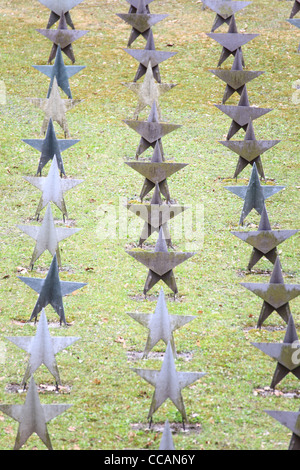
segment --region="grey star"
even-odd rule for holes
[[[229,24],[233,16],[239,11],[247,6],[252,3],[252,2],[223,0],[202,0],[203,4],[215,12],[216,12],[216,17],[214,23],[212,27],[211,32],[213,32],[225,23]]]
[[[170,342],[169,342],[167,346],[161,369],[160,370],[140,369],[131,369],[137,374],[156,388],[155,389],[152,399],[152,401],[148,415],[148,420],[152,421],[152,417],[156,410],[168,399],[172,401],[181,414],[183,422],[187,421],[187,416],[181,391],[184,388],[193,383],[206,374],[203,372],[177,372]]]
[[[264,410],[267,414],[278,421],[292,431],[292,436],[290,441],[288,450],[300,450],[300,412],[282,411]]]
[[[59,242],[76,233],[80,230],[76,228],[56,227],[55,226],[50,203],[48,203],[44,218],[41,226],[18,225],[18,228],[31,237],[36,240],[36,244],[32,256],[30,263],[30,267],[33,268],[35,262],[47,249],[53,257],[56,252],[58,264],[61,267],[61,262],[59,246]]]
[[[55,356],[59,352],[80,339],[76,337],[50,337],[46,315],[43,308],[42,311],[35,335],[34,337],[7,337],[7,339],[28,353],[30,356],[25,374],[23,378],[22,385],[25,387],[29,377],[32,376],[39,367],[44,364],[55,379],[57,384],[61,384],[59,372]]]
[[[52,11],[51,12],[50,17],[46,28],[51,28],[60,18],[61,14],[63,13],[69,26],[73,29],[75,29],[74,25],[71,18],[69,10],[70,10],[82,2],[84,0],[38,0],[40,3]]]
[[[68,191],[77,185],[83,182],[83,180],[76,179],[62,178],[59,175],[59,173],[56,156],[54,155],[47,177],[24,177],[25,180],[39,189],[42,193],[36,212],[35,216],[39,218],[40,213],[43,208],[48,205],[49,202],[52,202],[62,211],[64,219],[68,217],[66,206],[64,198],[64,192]]]
[[[241,186],[225,187],[227,189],[235,194],[244,200],[244,204],[240,218],[239,224],[243,224],[244,220],[253,208],[261,215],[265,205],[265,200],[278,192],[285,188],[282,186],[262,186],[260,183],[256,165],[254,162],[248,186]]]
[[[167,308],[164,292],[162,288],[161,288],[154,314],[128,313],[131,317],[149,330],[149,332],[143,355],[143,358],[147,357],[149,353],[157,343],[161,340],[167,345],[170,342],[174,356],[177,357],[173,332],[189,322],[195,319],[195,316],[181,315],[169,315]]]
[[[15,442],[14,450],[18,450],[24,445],[32,434],[36,433],[47,447],[49,450],[53,450],[47,427],[48,422],[68,409],[73,405],[65,404],[41,404],[33,377],[31,377],[25,403],[24,405],[0,405],[0,410],[15,420],[19,422],[18,432]]]
[[[175,450],[175,448],[169,423],[168,418],[165,422],[165,424],[162,437],[160,443],[159,450]]]
[[[161,113],[159,105],[159,99],[162,95],[170,90],[176,86],[176,84],[169,84],[159,83],[155,81],[151,64],[150,60],[147,69],[143,83],[131,82],[133,83],[123,83],[127,88],[137,95],[138,103],[133,116],[134,119],[138,119],[138,117],[141,111],[148,106],[151,108],[154,101],[155,101],[158,115],[158,119],[161,120]]]
[[[30,318],[30,322],[34,318],[36,320],[39,312],[49,304],[54,308],[60,319],[60,323],[66,324],[63,302],[62,298],[67,295],[85,286],[86,283],[73,282],[69,281],[60,281],[57,259],[55,253],[50,268],[45,279],[22,277],[17,277],[23,282],[37,292],[39,296]]]
[[[35,106],[39,108],[44,112],[45,116],[42,125],[41,131],[41,135],[44,135],[46,133],[50,120],[57,122],[64,131],[65,138],[70,137],[70,135],[66,117],[66,112],[70,110],[78,104],[84,100],[77,99],[62,99],[60,95],[57,83],[56,77],[54,77],[53,85],[50,93],[49,98],[28,98],[29,101]]]

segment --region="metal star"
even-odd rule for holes
[[[47,427],[47,423],[51,420],[65,411],[73,405],[66,404],[41,404],[34,379],[31,377],[25,403],[24,405],[0,405],[0,410],[7,415],[19,422],[18,433],[15,441],[14,450],[19,450],[27,441],[32,434],[36,433],[49,450],[53,450]]]
[[[150,113],[147,121],[129,120],[123,120],[127,125],[141,135],[140,143],[136,152],[136,159],[145,151],[152,145],[153,149],[158,141],[160,143],[162,138],[166,135],[183,126],[178,125],[167,123],[159,122],[156,104],[154,100],[152,105]]]
[[[141,263],[145,265],[149,269],[143,292],[146,295],[149,290],[157,283],[161,280],[173,291],[175,296],[178,291],[175,278],[173,271],[174,268],[194,255],[196,253],[188,252],[170,252],[168,251],[166,242],[164,238],[162,229],[160,229],[159,235],[155,247],[154,252],[149,252],[144,250],[138,251],[127,251],[125,252]]]
[[[177,215],[181,213],[188,208],[175,204],[171,205],[167,204],[163,204],[160,195],[158,183],[156,183],[156,187],[150,204],[127,204],[126,208],[141,218],[145,222],[139,242],[140,247],[154,232],[159,232],[161,227],[162,228],[166,242],[168,246],[172,246],[171,238],[168,226],[168,222]]]
[[[165,424],[162,436],[160,443],[159,450],[175,450],[175,448],[169,423],[168,418],[165,422]]]
[[[261,159],[261,155],[268,150],[279,143],[281,140],[256,140],[252,121],[250,118],[247,128],[244,139],[243,141],[218,141],[223,145],[239,155],[239,157],[233,178],[237,178],[238,176],[248,164],[252,165],[255,163],[260,176],[265,179],[263,167]]]
[[[66,323],[65,315],[62,298],[67,295],[85,286],[87,283],[82,283],[67,281],[60,281],[59,274],[58,264],[56,255],[54,255],[49,271],[45,279],[21,277],[17,277],[39,294],[39,296],[30,318],[29,322],[34,318],[36,320],[39,312],[49,304],[54,308],[60,319],[60,323]]]
[[[51,91],[53,85],[54,77],[56,77],[58,85],[67,96],[70,99],[72,99],[72,95],[71,90],[69,83],[69,79],[74,75],[86,67],[84,66],[78,66],[72,65],[66,66],[64,63],[60,46],[58,45],[54,65],[38,65],[32,66],[36,69],[50,78],[50,83],[47,95],[49,98]]]
[[[202,0],[203,4],[212,10],[217,13],[214,23],[212,27],[211,32],[213,32],[225,23],[229,25],[230,21],[235,14],[253,2],[236,1],[220,0]]]
[[[268,108],[261,108],[250,106],[247,92],[246,88],[244,88],[237,106],[229,105],[215,105],[217,108],[227,115],[232,118],[232,122],[228,133],[226,139],[230,140],[234,134],[236,134],[242,127],[246,131],[250,122],[272,111],[272,109]]]
[[[259,224],[258,231],[242,232],[238,232],[232,231],[231,233],[254,248],[253,249],[248,265],[248,269],[251,270],[260,259],[264,256],[272,263],[274,264],[278,255],[277,250],[277,246],[298,232],[298,230],[280,230],[272,231],[266,209],[264,206]]]
[[[156,24],[164,19],[170,15],[164,14],[150,14],[149,9],[147,5],[145,0],[139,0],[137,7],[135,12],[130,12],[127,14],[117,14],[119,17],[131,26],[132,26],[132,30],[127,46],[130,47],[133,42],[141,35],[147,40],[149,35],[150,29]]]
[[[234,16],[233,15],[230,21],[228,33],[207,33],[207,37],[208,36],[216,41],[223,47],[221,55],[218,63],[218,67],[231,55],[235,56],[237,50],[240,50],[240,53],[242,53],[241,47],[249,42],[260,34],[250,34],[238,33],[235,22]],[[244,66],[244,60],[242,57],[242,62]]]
[[[282,186],[267,186],[269,185],[262,186],[260,183],[257,168],[254,162],[248,186],[241,186],[225,187],[227,189],[241,198],[244,199],[244,203],[240,218],[239,224],[243,225],[243,222],[252,209],[255,209],[260,215],[262,212],[265,204],[265,200],[280,191],[285,188]]]
[[[165,93],[172,89],[177,84],[164,84],[156,82],[153,75],[153,71],[152,69],[151,62],[150,60],[147,69],[143,83],[132,82],[130,83],[124,83],[122,84],[138,96],[138,103],[133,116],[134,119],[138,119],[138,117],[141,111],[148,106],[151,108],[154,101],[156,104],[157,112],[159,121],[161,118],[161,113],[159,105],[159,98]]]
[[[65,175],[65,172],[61,152],[65,151],[65,150],[81,141],[77,139],[57,139],[52,119],[50,118],[45,138],[43,139],[23,139],[23,141],[37,150],[42,153],[41,154],[36,175],[41,175],[43,169],[46,164],[56,156],[58,166],[61,174]]]
[[[155,48],[153,35],[152,30],[150,30],[146,45],[144,49],[124,49],[126,52],[139,62],[139,65],[134,81],[138,80],[146,73],[149,62],[151,61],[152,71],[153,69],[153,75],[156,81],[160,83],[161,81],[159,69],[159,64],[168,59],[174,56],[176,52],[161,51],[157,51]]]
[[[84,100],[76,99],[62,99],[60,95],[57,83],[56,77],[54,77],[54,82],[50,94],[49,98],[41,99],[43,98],[28,98],[29,101],[35,106],[41,109],[45,114],[41,130],[41,135],[45,135],[51,118],[53,122],[57,122],[64,131],[65,138],[70,137],[69,129],[66,118],[66,112],[70,110],[78,104]]]
[[[25,180],[39,189],[42,193],[35,215],[38,219],[41,211],[49,202],[53,202],[62,212],[64,219],[68,217],[66,206],[64,198],[64,192],[68,191],[77,185],[83,182],[85,180],[76,179],[60,178],[59,173],[58,166],[56,156],[54,155],[50,168],[49,172],[47,177],[24,177]]]
[[[248,83],[259,76],[265,72],[259,71],[249,71],[243,70],[242,64],[242,60],[239,48],[236,52],[234,61],[231,70],[223,69],[225,70],[220,69],[210,70],[209,71],[226,83],[226,87],[225,92],[223,96],[222,103],[223,105],[236,91],[240,96],[247,83]]]
[[[193,383],[206,374],[202,372],[177,372],[170,342],[169,342],[167,346],[161,369],[160,370],[140,369],[131,369],[137,374],[156,388],[155,389],[152,399],[152,401],[148,415],[148,420],[152,421],[152,416],[159,407],[168,399],[172,401],[181,414],[183,422],[187,421],[187,417],[181,390],[187,386]]]
[[[283,343],[250,343],[254,346],[277,361],[277,365],[274,373],[270,387],[273,389],[291,372],[296,377],[300,380],[300,372],[299,359],[295,360],[295,359],[299,354],[299,341],[292,315],[290,315]]]
[[[290,15],[290,19],[294,17],[300,10],[300,1],[298,0],[294,0],[294,2]]]
[[[296,412],[286,411],[282,411],[264,410],[267,414],[278,421],[292,431],[292,436],[290,441],[288,450],[300,450],[300,411]]]
[[[30,356],[23,380],[21,384],[25,387],[29,377],[32,376],[39,367],[44,364],[56,380],[56,385],[61,384],[61,381],[55,355],[81,338],[75,337],[50,337],[46,315],[43,308],[36,332],[35,337],[7,337],[6,339],[10,341],[28,353]]]
[[[143,354],[143,358],[147,357],[149,353],[161,339],[166,345],[170,342],[170,343],[174,357],[177,356],[173,332],[196,318],[195,316],[179,315],[169,315],[164,294],[163,288],[161,288],[154,314],[128,313],[131,317],[149,330],[149,333]]]
[[[300,295],[300,284],[285,284],[283,277],[279,259],[277,256],[269,283],[270,284],[258,283],[242,283],[240,284],[264,300],[256,328],[261,328],[264,321],[270,316],[273,311],[276,311],[287,324],[291,312],[290,311],[289,302]]]
[[[75,58],[72,46],[72,43],[86,34],[89,31],[83,30],[68,29],[66,19],[63,12],[60,17],[58,28],[56,30],[44,29],[37,29],[37,31],[50,40],[53,44],[52,49],[50,55],[48,59],[48,64],[52,62],[56,55],[57,47],[60,46],[62,52],[64,52],[67,56],[74,64]]]
[[[287,21],[292,25],[298,28],[300,28],[300,18],[296,18],[298,19],[288,19]],[[296,0],[295,5],[297,5],[298,11],[300,10],[300,2],[299,4]],[[300,43],[298,47],[298,52],[300,52]]]
[[[59,246],[59,242],[78,232],[80,229],[75,228],[55,227],[55,226],[50,203],[48,203],[44,218],[41,226],[18,225],[17,227],[36,241],[30,264],[31,269],[33,269],[34,263],[47,249],[53,257],[56,252],[58,264],[61,267],[61,262]]]
[[[150,162],[124,162],[130,167],[145,177],[145,180],[139,198],[140,196],[141,202],[145,196],[158,184],[160,191],[169,203],[171,198],[168,186],[167,179],[169,177],[176,172],[188,165],[184,163],[166,162],[163,159],[160,148],[159,141],[155,145],[153,155]]]
[[[74,25],[71,18],[69,11],[76,6],[84,0],[37,0],[42,4],[52,11],[51,12],[47,27],[49,28],[58,21],[62,13],[62,11],[65,16],[67,22],[70,27],[74,29]]]

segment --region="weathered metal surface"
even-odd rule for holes
[[[59,21],[58,27],[56,30],[52,29],[37,29],[38,32],[48,39],[53,43],[52,49],[48,61],[50,64],[55,57],[57,52],[57,47],[60,46],[62,52],[64,52],[67,56],[74,64],[75,58],[72,46],[72,43],[88,33],[88,31],[84,30],[68,29],[66,19],[63,13],[62,14]]]
[[[51,96],[50,95],[54,80],[55,76],[58,85],[67,96],[70,99],[72,99],[72,94],[71,89],[69,83],[69,78],[76,74],[85,68],[87,66],[80,66],[70,65],[66,66],[64,63],[60,46],[58,46],[57,49],[54,65],[34,65],[33,67],[45,75],[50,78],[50,84],[48,90],[47,97]]]
[[[241,54],[239,48],[236,52],[233,64],[231,70],[225,69],[213,69],[209,71],[226,83],[226,88],[223,96],[222,103],[223,104],[236,92],[241,95],[245,85],[265,72],[261,71],[253,71],[243,70]]]
[[[60,324],[62,323],[67,324],[63,304],[63,297],[85,286],[86,283],[73,282],[69,281],[60,281],[58,265],[56,254],[53,257],[50,268],[45,279],[22,277],[17,277],[32,289],[39,294],[38,299],[32,312],[30,319],[30,321],[34,319],[37,320],[37,317],[41,310],[49,304],[51,305],[58,315],[60,319]]]
[[[298,230],[272,230],[269,221],[268,215],[265,207],[264,207],[258,229],[257,231],[241,232],[231,231],[232,234],[253,247],[252,253],[248,264],[248,268],[250,271],[263,256],[267,258],[270,262],[274,264],[278,255],[277,247],[286,240],[298,232]]]
[[[175,448],[171,431],[168,419],[165,422],[165,424],[162,436],[160,443],[159,450],[175,450]]]
[[[151,65],[153,72],[154,77],[157,82],[161,83],[161,79],[159,69],[159,64],[168,59],[174,56],[178,52],[161,51],[157,51],[155,47],[153,34],[151,29],[144,49],[124,49],[126,52],[139,62],[139,66],[135,76],[134,81],[138,81],[146,73],[149,62],[151,61]]]
[[[32,376],[30,380],[28,391],[24,405],[16,404],[18,405],[0,405],[0,410],[7,415],[19,422],[19,425],[14,447],[14,450],[19,450],[27,441],[33,433],[36,433],[49,450],[53,449],[47,427],[47,423],[62,413],[69,409],[72,405],[66,404],[41,404],[35,382],[33,376]]]
[[[148,337],[143,354],[143,358],[146,358],[154,347],[159,341],[163,341],[167,345],[170,341],[170,343],[174,357],[178,357],[177,356],[173,332],[196,318],[195,316],[187,315],[170,315],[168,311],[163,288],[161,288],[155,310],[154,314],[134,313],[127,312],[130,317],[131,317],[149,330]]]
[[[37,327],[35,336],[29,336],[7,337],[6,339],[10,341],[20,348],[27,352],[29,354],[29,358],[26,370],[21,385],[25,387],[29,379],[41,365],[45,365],[55,379],[57,385],[61,385],[61,381],[56,359],[56,354],[81,339],[78,337],[66,337],[62,336],[54,337],[50,336],[46,315],[43,308]]]
[[[226,138],[230,140],[242,127],[246,132],[248,127],[249,123],[273,110],[269,108],[259,108],[254,106],[250,106],[247,91],[245,86],[241,95],[239,102],[237,106],[231,105],[215,105],[216,107],[232,119],[232,122]]]
[[[288,428],[292,432],[292,436],[289,445],[288,450],[300,450],[300,411],[296,412],[288,411],[284,411],[264,410],[267,414]]]
[[[258,173],[255,162],[253,166],[248,186],[239,186],[225,187],[230,191],[239,197],[244,199],[244,203],[240,217],[239,224],[243,224],[243,222],[252,209],[254,209],[261,215],[265,205],[265,200],[285,188],[282,186],[274,186],[266,185],[262,186],[260,182]]]
[[[241,283],[241,285],[263,299],[263,303],[259,318],[257,323],[257,327],[260,328],[266,319],[270,316],[273,311],[276,311],[287,324],[291,313],[290,311],[289,302],[300,295],[300,284],[285,284],[283,277],[279,258],[277,257],[270,280],[268,284],[262,283]]]
[[[178,265],[182,263],[194,255],[196,253],[190,252],[169,252],[164,238],[162,229],[160,229],[159,235],[153,252],[143,250],[131,251],[127,251],[125,252],[141,263],[149,269],[144,288],[144,294],[146,295],[149,290],[157,283],[161,280],[176,294],[178,291],[173,269]]]
[[[239,155],[239,157],[234,175],[232,177],[237,178],[238,176],[249,163],[253,166],[254,162],[259,174],[263,179],[265,176],[261,159],[261,155],[265,152],[279,143],[280,143],[280,140],[256,140],[252,121],[250,118],[245,135],[244,140],[240,141],[234,141],[230,140],[226,141],[218,141],[223,145]]]
[[[36,212],[35,217],[39,218],[40,213],[44,207],[48,206],[48,203],[53,202],[61,211],[63,215],[63,219],[67,218],[68,216],[67,210],[64,198],[64,192],[65,192],[71,189],[84,181],[80,179],[62,178],[59,175],[59,171],[56,156],[54,156],[47,177],[28,177],[24,176],[25,180],[39,189],[42,193]]]
[[[213,25],[211,31],[212,32],[214,31],[224,24],[224,23],[229,24],[232,17],[236,13],[252,3],[252,2],[237,1],[221,0],[202,0],[202,3],[207,7],[216,12],[216,17]]]
[[[270,386],[273,389],[291,372],[296,378],[300,380],[300,363],[299,359],[300,351],[300,345],[292,314],[290,315],[285,335],[283,342],[277,343],[259,343],[253,342],[251,344],[272,358],[277,362],[276,368]]]
[[[66,117],[66,112],[70,110],[78,104],[84,100],[77,99],[62,99],[60,95],[59,90],[57,83],[56,77],[54,77],[53,85],[50,93],[49,98],[28,98],[28,101],[38,108],[42,110],[45,114],[41,130],[41,135],[45,135],[49,124],[50,119],[52,119],[52,122],[57,122],[64,132],[65,138],[69,138],[70,134]]]
[[[124,123],[128,125],[132,129],[138,133],[141,137],[139,145],[136,152],[136,159],[145,151],[151,146],[154,148],[157,142],[161,143],[161,139],[168,134],[183,126],[179,125],[159,122],[156,104],[154,100],[152,105],[150,113],[147,121],[129,120],[124,120]],[[162,152],[162,160],[164,158]]]
[[[167,204],[162,202],[158,183],[157,182],[152,199],[150,204],[126,204],[127,209],[142,219],[145,223],[140,238],[139,243],[140,247],[153,233],[158,232],[162,228],[166,242],[168,246],[172,245],[170,233],[168,227],[168,222],[181,213],[188,208],[187,207],[175,204]]]
[[[300,1],[298,0],[294,0],[294,2],[290,15],[290,19],[294,18],[294,17],[300,10]]]
[[[134,82],[128,83],[123,83],[123,85],[133,92],[137,97],[138,101],[137,106],[134,112],[133,119],[138,119],[139,114],[148,106],[151,108],[154,101],[155,102],[158,116],[158,120],[161,120],[161,112],[159,104],[159,98],[164,94],[176,86],[176,84],[170,84],[158,83],[154,78],[150,60],[147,69],[143,83]]]
[[[47,249],[53,257],[56,252],[58,264],[61,267],[61,260],[59,246],[59,242],[78,232],[81,229],[55,226],[50,202],[48,203],[44,218],[41,226],[21,225],[16,226],[26,234],[33,238],[36,242],[30,263],[30,267],[32,268],[39,257],[40,257]]]
[[[65,172],[62,158],[61,153],[77,143],[81,141],[77,139],[57,139],[52,119],[50,117],[47,130],[46,135],[44,139],[23,139],[23,142],[31,146],[40,152],[41,152],[40,158],[37,171],[37,175],[42,175],[42,170],[46,164],[56,156],[58,167],[61,173],[61,174],[65,175]]]
[[[182,395],[182,389],[193,383],[205,375],[205,372],[178,372],[176,369],[172,349],[170,343],[168,343],[162,365],[161,370],[139,369],[131,369],[139,376],[155,387],[150,408],[148,415],[148,420],[152,421],[152,417],[155,412],[166,400],[170,399],[181,414],[183,422],[187,422],[187,416]]]
[[[60,17],[61,13],[63,12],[64,14],[68,12],[83,1],[84,0],[38,0],[39,2]]]

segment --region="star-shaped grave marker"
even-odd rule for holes
[[[67,96],[70,99],[72,99],[72,94],[69,82],[69,78],[70,78],[85,68],[85,66],[80,66],[70,65],[66,66],[64,63],[60,45],[57,48],[55,60],[53,65],[34,65],[33,67],[45,75],[50,78],[50,84],[48,90],[47,97],[51,96],[50,95],[54,80],[55,76],[58,85]]]
[[[159,450],[175,450],[175,448],[171,431],[170,426],[168,419],[165,422],[165,424],[162,436],[160,443]]]
[[[228,99],[236,92],[241,95],[247,83],[248,83],[259,76],[265,72],[259,71],[253,71],[243,70],[241,54],[239,48],[236,52],[234,61],[231,70],[225,69],[214,69],[209,71],[226,83],[226,87],[221,104],[225,104]]]
[[[149,330],[148,337],[143,354],[143,358],[147,357],[150,352],[158,342],[162,340],[167,345],[170,341],[170,343],[174,357],[177,356],[173,332],[196,318],[195,316],[185,315],[169,315],[163,288],[161,288],[155,310],[154,314],[127,313],[131,317]]]
[[[225,188],[240,197],[240,198],[244,199],[244,203],[241,214],[239,222],[242,225],[245,219],[250,212],[254,209],[261,215],[265,205],[265,200],[285,188],[283,186],[279,186],[261,185],[258,173],[255,162],[253,166],[248,186],[237,186],[227,187]]]
[[[159,122],[156,104],[154,100],[152,105],[150,113],[147,121],[131,120],[124,120],[125,124],[138,133],[141,137],[140,142],[138,148],[136,152],[136,159],[145,151],[151,146],[154,148],[157,142],[161,143],[161,139],[168,134],[183,126],[169,123]],[[162,158],[164,158],[162,152]]]
[[[290,314],[284,339],[282,343],[259,343],[253,342],[251,344],[275,360],[277,363],[270,387],[273,389],[291,372],[296,378],[300,380],[300,361],[299,357],[300,347],[299,341],[292,314],[291,316]]]
[[[84,0],[37,0],[44,6],[51,10],[50,17],[47,26],[48,29],[59,20],[62,13],[64,14],[67,22],[70,27],[74,29],[74,25],[71,18],[70,14],[70,10],[82,2]]]
[[[162,226],[163,233],[168,246],[172,246],[171,238],[168,226],[168,222],[176,216],[182,213],[187,207],[176,204],[170,205],[162,202],[159,189],[158,183],[156,183],[156,187],[150,204],[133,204],[129,203],[126,205],[127,209],[141,218],[145,222],[142,231],[139,242],[140,247],[154,232],[159,232]]]
[[[36,242],[30,263],[31,270],[38,259],[47,249],[53,257],[56,254],[59,267],[61,264],[61,260],[59,246],[59,242],[78,232],[81,229],[55,226],[50,202],[48,203],[44,218],[41,226],[19,225],[17,227],[36,241]]]
[[[17,436],[15,441],[14,450],[18,450],[25,444],[32,434],[36,433],[49,450],[53,450],[47,427],[47,423],[67,410],[73,405],[66,404],[41,404],[40,401],[36,385],[33,377],[31,377],[28,390],[26,397],[25,404],[21,405],[10,405],[0,404],[0,410],[18,422],[19,422]]]
[[[294,17],[300,10],[300,0],[294,0],[294,2],[290,15],[290,19],[294,18]]]
[[[242,232],[232,231],[231,233],[254,248],[253,249],[248,265],[248,269],[251,270],[262,257],[266,257],[270,262],[274,264],[278,256],[277,247],[286,240],[298,232],[298,230],[272,230],[269,220],[266,208],[264,206],[261,216],[260,222],[257,231]]]
[[[62,99],[60,95],[56,77],[54,77],[53,85],[50,93],[49,98],[28,98],[31,104],[39,108],[44,112],[45,116],[42,125],[41,131],[41,135],[45,135],[49,124],[50,119],[58,123],[63,130],[66,138],[70,138],[70,134],[66,117],[66,112],[70,110],[78,104],[84,100],[78,99]]]
[[[202,0],[203,4],[215,12],[216,12],[216,17],[214,23],[212,27],[211,32],[213,32],[225,23],[229,24],[233,16],[239,11],[251,4],[252,2],[237,1],[223,0]]]
[[[126,52],[139,62],[139,66],[135,76],[134,81],[138,81],[146,73],[149,62],[151,61],[151,66],[153,71],[153,75],[156,81],[160,83],[161,79],[159,69],[159,64],[168,59],[174,56],[177,52],[161,51],[157,51],[155,47],[153,35],[152,30],[150,30],[146,45],[144,49],[124,49]]]
[[[207,36],[216,41],[222,46],[222,51],[217,67],[221,66],[227,59],[231,55],[235,56],[238,49],[242,55],[241,47],[245,45],[252,40],[260,34],[252,34],[238,33],[235,22],[234,16],[233,15],[230,21],[229,28],[227,33],[207,33]],[[242,56],[242,63],[244,67],[245,65],[244,60]]]
[[[288,428],[292,433],[292,437],[291,437],[288,450],[300,450],[300,411],[296,412],[286,411],[264,410],[267,414]]]
[[[262,116],[272,111],[272,109],[268,108],[259,108],[254,106],[250,106],[248,96],[247,90],[248,89],[244,88],[237,106],[231,105],[215,105],[217,108],[231,118],[232,118],[232,122],[226,138],[229,140],[241,129],[242,129],[246,132],[250,122],[252,122]]]
[[[159,142],[156,142],[153,154],[150,162],[140,161],[133,162],[131,161],[125,162],[128,166],[136,171],[145,177],[144,183],[139,198],[140,196],[141,202],[149,192],[158,185],[160,192],[166,199],[166,201],[170,203],[171,199],[167,178],[188,165],[185,163],[165,162],[163,159],[160,147]]]
[[[205,375],[205,372],[178,372],[176,369],[174,359],[170,342],[169,342],[167,346],[161,369],[160,370],[142,369],[132,369],[135,373],[155,387],[155,390],[152,399],[152,401],[148,415],[148,419],[151,426],[152,417],[155,412],[166,400],[170,399],[181,414],[183,423],[187,421],[187,416],[182,395],[182,389],[193,383]]]
[[[218,141],[223,145],[231,150],[240,156],[239,157],[233,178],[237,178],[244,168],[255,163],[260,176],[265,179],[265,176],[261,159],[261,155],[265,152],[279,143],[280,143],[280,140],[257,140],[255,136],[252,120],[250,118],[245,135],[244,140],[240,141],[234,141],[230,140],[226,141]]]
[[[161,280],[173,291],[175,296],[178,292],[177,286],[173,270],[174,268],[196,254],[192,252],[169,252],[167,246],[166,242],[163,236],[163,231],[161,227],[154,251],[150,252],[145,250],[127,251],[125,252],[141,263],[149,269],[147,278],[144,287],[144,294],[146,295],[149,290],[157,283]]]
[[[24,176],[23,178],[28,182],[38,188],[42,193],[36,212],[35,217],[39,218],[40,212],[47,206],[49,202],[53,202],[61,211],[63,215],[63,219],[67,218],[68,216],[67,210],[64,198],[64,192],[66,192],[84,181],[80,179],[64,178],[60,178],[56,155],[54,155],[47,177],[32,177]]]
[[[176,84],[170,84],[158,83],[154,78],[150,60],[146,72],[143,83],[136,82],[126,83],[122,84],[134,93],[135,93],[138,99],[138,103],[133,116],[134,119],[138,119],[139,114],[144,110],[147,106],[151,108],[154,101],[155,102],[158,116],[158,119],[161,120],[161,112],[159,104],[159,99],[162,95],[170,90],[176,86]]]
[[[56,55],[58,46],[60,46],[62,52],[75,64],[75,58],[72,46],[72,43],[80,38],[89,32],[85,30],[68,29],[66,19],[63,12],[60,17],[58,28],[56,30],[50,29],[37,29],[37,31],[50,40],[53,44],[48,61],[48,65],[52,62]]]
[[[42,170],[46,164],[56,156],[58,166],[61,174],[65,175],[65,171],[62,158],[61,153],[77,143],[81,141],[77,139],[57,139],[52,119],[50,118],[48,125],[47,131],[44,139],[23,139],[23,143],[24,142],[37,150],[41,153],[37,171],[37,175],[42,175]]]
[[[149,36],[150,31],[153,26],[164,19],[170,15],[164,14],[150,14],[149,9],[147,5],[145,0],[139,0],[135,12],[130,12],[127,14],[117,14],[121,19],[131,26],[132,26],[132,30],[127,46],[130,47],[133,42],[141,35],[147,40]]]
[[[282,273],[279,257],[277,257],[269,283],[241,283],[241,285],[263,299],[263,303],[257,324],[257,328],[261,328],[262,325],[272,312],[276,311],[287,324],[291,313],[290,310],[289,302],[300,295],[300,284],[285,284]]]
[[[61,336],[55,337],[50,336],[46,315],[43,308],[37,327],[35,336],[31,337],[27,336],[7,337],[6,339],[13,343],[28,353],[30,357],[28,363],[22,383],[24,389],[28,380],[40,366],[45,365],[56,381],[56,386],[61,385],[61,381],[55,355],[81,338],[75,337],[65,337]]]
[[[17,277],[23,282],[39,294],[37,301],[31,315],[30,320],[37,319],[39,312],[49,304],[54,308],[60,319],[60,324],[62,323],[67,324],[66,321],[63,303],[63,297],[85,286],[86,283],[73,282],[69,281],[60,281],[58,265],[56,254],[55,253],[50,268],[45,279],[24,277]]]

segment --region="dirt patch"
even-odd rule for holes
[[[53,383],[49,384],[41,384],[37,385],[37,389],[39,393],[51,393],[64,394],[68,394],[72,391],[70,386],[64,386],[58,385],[58,387]],[[16,393],[20,394],[23,393],[27,393],[27,387],[24,388],[22,384],[12,383],[11,383],[6,386],[6,392],[11,393]]]
[[[158,301],[158,295],[153,294],[147,295],[141,294],[138,294],[134,295],[129,295],[129,297],[131,300],[140,301]],[[169,302],[181,302],[185,301],[185,296],[181,296],[175,295],[170,293],[170,294],[165,295],[166,300]]]
[[[266,386],[268,387],[265,387],[254,389],[253,393],[256,397],[257,396],[259,395],[264,397],[277,396],[282,396],[290,398],[300,398],[300,389],[290,390],[283,390],[271,389],[273,388]]]
[[[135,361],[142,360],[143,358],[143,351],[128,351],[127,353],[127,357],[129,361]],[[177,352],[177,359],[182,359],[186,361],[189,361],[193,359],[193,353],[191,352]],[[163,352],[155,352],[151,351],[145,359],[156,359],[163,360],[165,353]]]
[[[201,431],[201,427],[200,423],[177,423],[171,422],[173,423],[169,423],[171,432],[173,434],[183,434],[181,433],[190,434],[199,434]],[[143,431],[147,432],[150,430],[156,432],[162,433],[164,431],[165,423],[163,422],[152,422],[150,426],[148,425],[151,423],[132,423],[131,426],[133,430],[138,431]]]

